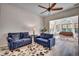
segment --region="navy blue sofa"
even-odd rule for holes
[[[55,37],[54,39],[53,34],[41,33],[40,36],[36,36],[34,40],[35,42],[44,46],[45,47],[49,47],[47,48],[51,49],[51,47],[55,45]]]
[[[8,46],[10,50],[13,50],[20,47],[25,45],[33,43],[32,42],[32,41],[31,37],[30,37],[28,32],[21,32],[19,33],[8,33],[7,42],[8,40]]]

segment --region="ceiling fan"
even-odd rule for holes
[[[45,6],[38,5],[38,7],[40,7],[44,9],[47,9],[39,14],[41,14],[44,13],[48,11],[48,12],[53,11],[62,10],[64,8],[60,7],[55,8],[57,7],[55,7],[56,3],[50,4],[49,2],[49,7],[43,7]]]

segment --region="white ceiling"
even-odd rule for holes
[[[31,12],[37,15],[43,16],[47,16],[52,15],[58,12],[69,9],[74,7],[74,3],[56,3],[58,4],[54,7],[63,7],[63,10],[58,11],[54,11],[50,13],[48,12],[46,12],[42,14],[39,14],[45,10],[45,9],[38,7],[38,5],[42,5],[43,6],[48,7],[48,3],[14,3],[16,4],[12,4],[20,8],[22,8]]]

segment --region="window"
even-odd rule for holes
[[[62,31],[65,32],[72,32],[72,25],[74,25],[70,23],[68,24],[63,24],[62,27]]]
[[[56,31],[59,32],[60,30],[60,24],[56,25]]]
[[[67,24],[67,28],[68,26],[67,31],[68,32],[72,32],[72,25],[74,24]]]
[[[78,23],[75,23],[74,25],[75,29],[75,33],[78,33]]]
[[[74,16],[72,17],[64,18],[56,20],[49,21],[51,22],[49,24],[51,25],[49,26],[50,28],[49,31],[51,29],[52,34],[53,33],[57,33],[62,31],[65,32],[71,32],[75,33],[73,32],[78,33],[78,16]]]
[[[64,24],[62,26],[62,31],[64,32],[68,31],[66,30],[67,28],[67,26],[68,25]]]

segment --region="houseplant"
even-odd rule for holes
[[[47,28],[45,27],[41,29],[42,34],[43,33],[47,31]]]

